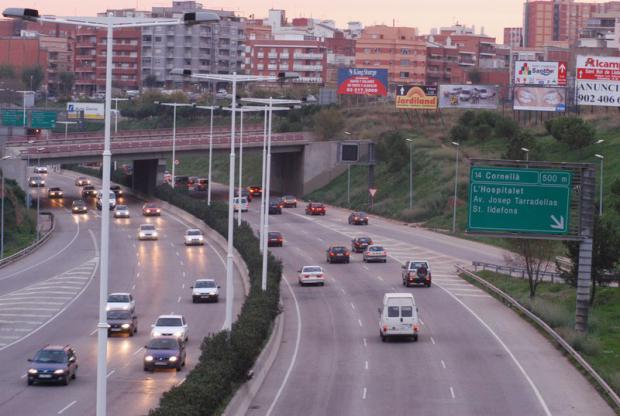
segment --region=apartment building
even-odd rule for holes
[[[42,68],[47,68],[48,64],[48,52],[41,47],[41,40],[37,37],[22,37],[8,36],[6,37],[0,37],[0,62],[5,63],[10,63],[15,69],[18,75],[24,69],[40,66]],[[45,77],[43,82],[44,86],[47,82],[47,72],[44,72]]]
[[[152,7],[152,17],[179,17],[183,12],[206,11],[217,13],[221,20],[217,23],[207,23],[190,26],[164,26],[146,27],[142,29],[142,58],[141,62],[143,79],[150,75],[155,77],[158,83],[166,86],[180,82],[179,77],[169,74],[172,69],[183,69],[190,70],[194,73],[221,73],[225,74],[241,71],[244,36],[245,20],[237,16],[231,11],[203,9],[202,4],[192,1],[173,1],[172,7]]]
[[[514,48],[523,47],[523,27],[510,27],[508,28],[504,28],[503,40],[503,44],[509,47]]]
[[[377,25],[364,28],[360,37],[356,40],[355,57],[356,67],[381,69],[388,69],[388,84],[393,85],[415,83],[424,83],[426,75],[426,41],[418,36],[417,28],[410,27],[394,27],[383,25]]]

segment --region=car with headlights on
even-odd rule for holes
[[[360,212],[353,212],[349,215],[348,220],[348,224],[353,225],[368,225],[369,219],[368,220],[368,215],[364,212],[358,211]]]
[[[112,336],[114,334],[127,334],[131,337],[138,332],[138,324],[137,317],[132,310],[123,310],[113,309],[107,311],[107,322],[109,326],[107,331],[108,337]]]
[[[204,237],[203,232],[199,229],[189,229],[185,231],[184,238],[184,243],[186,246],[191,245],[204,245]]]
[[[187,342],[189,338],[189,327],[183,315],[160,315],[152,326],[151,337],[153,338],[169,336],[173,336],[183,341]]]
[[[79,199],[80,200],[75,200],[72,202],[72,206],[71,211],[73,214],[80,214],[87,213],[88,209],[86,204],[83,200]]]
[[[160,216],[161,214],[161,210],[157,204],[152,202],[148,202],[144,204],[142,208],[142,212],[144,216]]]
[[[282,203],[284,208],[297,208],[297,200],[295,196],[290,195],[286,195],[282,197]]]
[[[387,253],[383,246],[374,244],[373,245],[369,245],[363,253],[363,262],[380,262],[387,263]]]
[[[430,264],[428,260],[417,260],[413,259],[406,262],[402,267],[402,281],[403,285],[408,287],[413,284],[422,284],[429,288],[432,283],[432,278]]]
[[[97,196],[97,191],[93,185],[85,185],[82,189],[81,195],[84,199],[86,198],[93,197]]]
[[[124,194],[122,188],[119,186],[121,185],[110,185],[110,189],[113,193],[114,192],[116,199],[117,199],[121,198]]]
[[[129,293],[120,292],[122,293],[110,293],[107,298],[106,309],[107,311],[114,310],[125,310],[133,312],[135,311],[135,301],[132,295]]]
[[[80,176],[76,178],[74,183],[75,183],[76,186],[80,186],[91,185],[91,181],[86,177],[84,176]]]
[[[127,205],[117,205],[114,210],[114,218],[130,218],[130,213],[129,209]]]
[[[190,287],[192,290],[192,302],[195,303],[204,301],[209,302],[218,302],[219,298],[219,291],[220,287],[214,279],[197,279],[194,284],[194,285]]]
[[[276,231],[269,231],[267,237],[267,241],[268,247],[273,247],[275,246],[282,247],[284,239],[281,233]]]
[[[154,225],[150,224],[143,224],[139,226],[138,235],[138,239],[141,240],[158,240],[158,233]]]
[[[44,174],[48,174],[48,168],[44,166],[36,166],[38,167],[34,167],[33,171],[35,172],[33,173]]]
[[[326,259],[327,263],[350,263],[350,256],[349,251],[346,247],[342,246],[330,246],[326,252]]]
[[[235,197],[233,200],[233,210],[236,212],[240,211],[243,212],[247,212],[249,208],[248,201],[246,197]]]
[[[325,206],[321,203],[311,202],[307,204],[305,211],[306,215],[324,215],[326,214],[326,210]]]
[[[262,187],[260,186],[249,186],[246,188],[251,195],[252,193],[252,196],[261,196],[262,194]]]
[[[244,197],[247,199],[248,203],[252,202],[253,198],[253,195],[246,189],[241,189],[241,192],[239,193],[238,189],[235,194],[236,197],[240,197],[238,196]]]
[[[307,284],[316,284],[324,286],[325,281],[325,277],[323,269],[321,266],[303,266],[298,272],[298,280],[301,287]]]
[[[30,365],[27,374],[27,384],[31,385],[37,382],[56,382],[64,385],[68,385],[70,379],[75,379],[78,367],[77,356],[74,349],[68,345],[48,345],[38,351],[32,359],[28,359]]]
[[[173,368],[180,372],[186,361],[186,350],[185,343],[181,340],[175,337],[166,337],[160,337],[151,339],[145,347],[145,351],[143,359],[143,367],[144,371],[152,372],[158,368]]]
[[[48,198],[52,199],[57,198],[63,198],[64,194],[61,188],[57,187],[50,187],[48,190]]]
[[[278,215],[282,214],[282,204],[281,200],[275,199],[277,200],[270,200],[268,210],[268,214],[271,215]]]
[[[42,177],[38,176],[32,176],[34,177],[30,177],[28,182],[30,187],[45,187],[45,181]]]
[[[351,251],[355,252],[356,253],[364,252],[368,246],[373,244],[373,240],[369,237],[365,236],[360,236],[353,239],[352,238],[351,245]]]

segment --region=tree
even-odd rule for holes
[[[510,140],[514,138],[518,134],[520,130],[519,125],[513,120],[509,118],[505,117],[500,117],[497,121],[495,125],[495,135],[498,137],[506,138]]]
[[[553,264],[552,260],[554,259],[556,250],[556,242],[551,240],[525,239],[510,239],[510,244],[512,248],[519,256],[519,262],[524,268],[528,277],[529,289],[529,294],[530,298],[535,297],[537,288],[543,279],[543,272],[546,272]]]
[[[73,89],[75,81],[75,77],[74,73],[70,72],[61,72],[59,75],[59,93],[65,97],[70,95]]]
[[[157,78],[154,74],[150,74],[146,76],[143,81],[143,85],[150,88],[156,87],[158,86],[158,82]]]
[[[7,80],[16,78],[16,72],[15,67],[9,64],[1,64],[0,67],[0,79],[5,79]]]
[[[377,154],[379,159],[386,162],[388,171],[394,173],[403,172],[403,167],[406,166],[409,160],[409,150],[405,138],[398,132],[390,132],[383,135],[382,136],[377,144]]]
[[[505,153],[502,156],[503,159],[514,160],[521,160],[523,157],[523,152],[521,149],[524,147],[529,148],[531,152],[535,149],[536,145],[534,139],[529,131],[518,131],[514,137],[508,140]]]
[[[461,124],[457,124],[451,128],[449,134],[451,139],[458,142],[464,142],[468,140],[470,136],[471,132],[470,133],[470,128],[466,126]]]
[[[334,108],[327,108],[321,110],[314,115],[314,131],[320,138],[325,139],[332,138],[343,130],[344,126],[344,119],[338,109]]]
[[[474,84],[479,84],[481,81],[482,76],[481,72],[477,69],[476,70],[475,68],[468,72],[468,76],[469,80],[470,81]]]
[[[580,118],[576,117],[561,117],[546,121],[545,126],[546,130],[559,142],[566,144],[571,150],[576,150],[594,143],[596,131],[592,125]]]
[[[44,73],[42,67],[37,65],[32,67],[22,69],[21,79],[23,84],[25,88],[28,88],[33,91],[37,91],[40,87],[44,79]]]
[[[617,214],[620,214],[620,179],[615,179],[612,183],[610,189],[608,200],[610,206],[614,209]]]

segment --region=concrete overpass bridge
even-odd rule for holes
[[[293,133],[272,133],[272,189],[276,192],[303,195],[326,184],[336,176],[344,171],[344,166],[337,165],[337,142],[317,142],[311,133],[303,132]],[[101,162],[103,147],[103,134],[85,134],[57,135],[47,138],[37,138],[33,141],[25,137],[12,137],[7,140],[5,146],[5,154],[12,155],[14,159],[3,161],[7,176],[16,180],[26,189],[27,159],[32,166],[39,158],[42,165]],[[111,141],[112,161],[133,161],[133,187],[139,191],[149,193],[162,181],[167,160],[171,158],[172,148],[172,130],[141,130],[139,131],[126,131],[113,136]],[[179,155],[207,156],[209,149],[209,130],[202,128],[190,128],[177,130],[175,151]],[[262,126],[254,125],[243,131],[244,152],[262,152],[263,136]],[[213,151],[228,153],[230,149],[230,131],[226,128],[214,128],[213,141]],[[237,132],[236,140],[238,149],[239,136]]]

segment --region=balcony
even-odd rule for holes
[[[323,54],[319,53],[303,53],[295,52],[293,55],[294,59],[301,59],[318,60],[322,60],[324,56]]]
[[[295,83],[305,83],[322,84],[323,82],[323,78],[321,77],[301,77],[291,80]]]
[[[272,52],[268,54],[268,58],[271,59],[277,59],[278,55],[276,54],[278,53]]]
[[[274,64],[271,64],[267,66],[267,69],[270,70],[277,70],[278,68],[278,66]]]
[[[322,71],[324,66],[320,65],[308,65],[294,64],[293,67],[293,71]]]
[[[287,53],[281,53],[280,55],[280,59],[289,59],[289,54]]]

